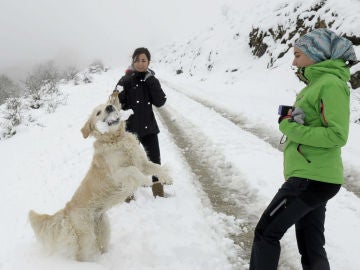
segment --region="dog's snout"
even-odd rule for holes
[[[112,105],[107,105],[105,109],[107,113],[110,113],[114,111],[114,109]]]

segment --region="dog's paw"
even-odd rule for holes
[[[173,180],[171,176],[169,175],[161,175],[160,177],[159,175],[159,180],[161,184],[165,185],[169,185],[173,184]]]
[[[153,183],[151,179],[151,177],[148,177],[145,182],[144,180],[141,185],[143,187],[151,187]]]
[[[166,165],[162,165],[160,171],[159,175],[158,173],[157,175],[161,184],[165,185],[169,185],[173,184],[173,178],[171,177],[170,168]]]

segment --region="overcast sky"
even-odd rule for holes
[[[87,64],[96,58],[111,66],[122,65],[129,60],[134,47],[145,46],[152,51],[174,40],[184,38],[211,25],[214,16],[220,14],[219,10],[223,0],[131,0],[0,0],[0,73],[9,71],[22,73],[20,66],[26,69],[32,65],[54,59],[60,64],[65,65],[77,63],[82,65]]]

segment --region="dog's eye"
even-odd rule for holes
[[[101,111],[98,111],[96,115],[96,116],[100,115]]]

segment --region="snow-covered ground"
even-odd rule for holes
[[[93,107],[106,101],[118,78],[122,73],[122,69],[115,69],[95,77],[94,83],[75,86],[68,84],[60,87],[69,96],[67,105],[59,107],[55,113],[40,115],[37,120],[39,125],[31,127],[22,126],[14,137],[0,142],[2,173],[1,189],[2,219],[0,232],[3,243],[0,258],[2,269],[199,269],[246,269],[248,261],[241,253],[247,247],[235,245],[230,235],[241,234],[245,227],[240,223],[247,221],[247,216],[233,217],[213,210],[196,178],[196,172],[192,172],[183,155],[184,149],[179,149],[173,141],[177,134],[170,134],[163,119],[164,114],[170,115],[171,120],[188,134],[205,143],[204,159],[209,159],[215,168],[220,164],[227,164],[227,174],[217,180],[219,184],[232,190],[233,199],[239,204],[246,204],[245,211],[249,216],[258,216],[282,182],[282,153],[254,134],[244,130],[216,111],[222,107],[235,115],[244,116],[248,122],[268,123],[268,130],[276,127],[270,121],[276,122],[276,107],[281,101],[277,95],[268,95],[261,106],[256,103],[257,95],[244,95],[236,86],[217,84],[206,85],[175,77],[159,70],[158,74],[168,98],[166,106],[157,112],[161,129],[160,140],[163,163],[170,167],[174,180],[174,185],[165,187],[169,197],[153,199],[149,188],[140,188],[136,194],[136,201],[114,207],[110,212],[112,233],[110,250],[95,262],[79,263],[58,255],[47,254],[36,241],[27,218],[27,213],[31,209],[46,213],[53,213],[65,205],[81,181],[90,163],[92,154],[92,139],[82,139],[80,131]],[[360,199],[344,188],[328,205],[326,230],[329,258],[334,269],[356,269],[358,242],[360,235]],[[299,261],[292,229],[284,240],[283,269],[299,269]],[[360,149],[354,141],[360,134],[358,126],[352,125],[349,142],[353,147],[345,149],[350,155]],[[214,109],[191,98],[190,94],[201,97],[218,107]],[[264,70],[262,76],[271,78],[277,72]],[[249,89],[254,84],[243,81],[242,88]],[[268,91],[275,91],[269,80],[266,84]],[[248,193],[249,198],[244,198],[244,188]],[[283,101],[290,101],[291,92]],[[349,161],[356,163],[355,157]],[[248,227],[249,232],[254,228]]]
[[[2,214],[0,226],[0,270],[74,269],[78,270],[123,269],[180,269],[247,269],[253,229],[260,215],[283,181],[281,147],[279,143],[281,136],[277,126],[277,109],[279,104],[292,104],[296,94],[303,86],[295,77],[291,68],[292,52],[277,60],[275,65],[267,70],[268,56],[259,59],[252,56],[247,42],[254,15],[263,18],[256,23],[265,29],[287,21],[283,17],[263,16],[268,11],[278,10],[282,14],[295,7],[304,10],[315,1],[309,0],[293,3],[287,6],[280,0],[276,4],[257,0],[249,1],[243,6],[234,1],[227,0],[220,20],[214,19],[214,25],[193,38],[169,46],[154,54],[152,66],[168,98],[167,104],[156,112],[161,131],[159,135],[162,161],[169,167],[175,184],[165,187],[167,198],[153,198],[150,188],[140,188],[135,194],[136,200],[128,204],[120,204],[109,211],[112,233],[109,251],[93,262],[77,262],[57,254],[48,254],[36,240],[27,218],[29,209],[51,214],[63,207],[73,194],[84,176],[91,162],[93,139],[83,139],[80,130],[94,107],[106,101],[128,63],[102,74],[94,75],[93,83],[80,85],[64,84],[59,87],[68,98],[66,105],[61,105],[52,115],[40,110],[31,112],[35,121],[17,127],[17,134],[9,139],[0,141],[0,162],[1,166],[0,199]],[[342,149],[347,185],[328,203],[326,225],[326,247],[332,269],[357,270],[360,233],[360,145],[358,141],[360,134],[360,125],[351,123],[348,144]],[[359,21],[354,20],[360,2],[349,0],[340,7],[335,0],[328,0],[323,10],[331,6],[338,10],[340,20],[336,24],[340,30],[358,35]],[[283,252],[279,269],[301,269],[293,227],[282,240]],[[360,90],[352,90],[352,118],[360,114]],[[211,191],[217,192],[214,204]],[[175,75],[181,67],[183,74]]]

